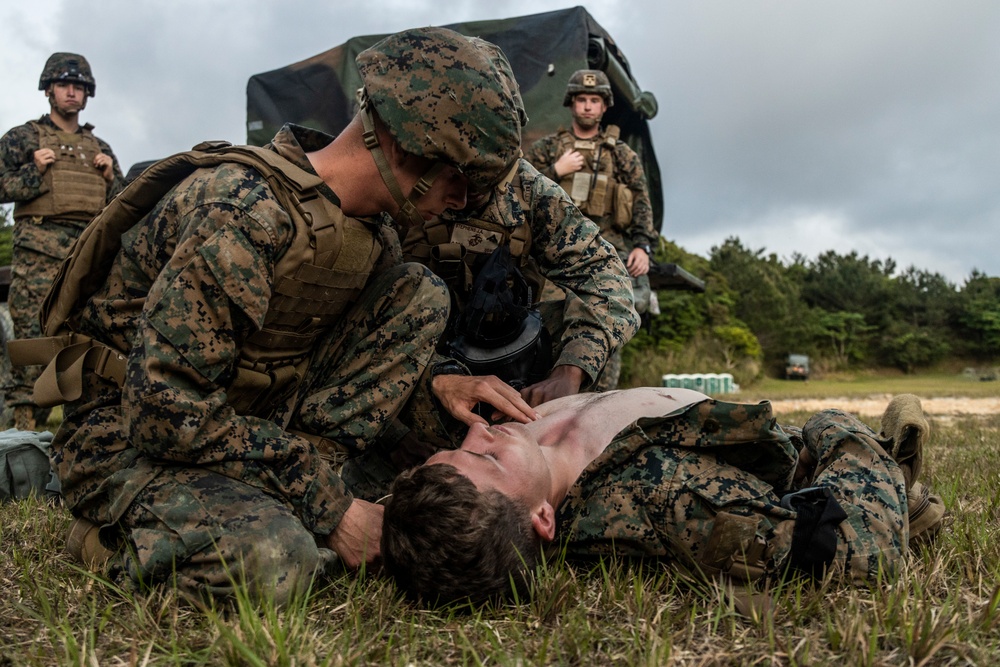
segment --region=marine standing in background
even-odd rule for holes
[[[60,265],[83,228],[125,185],[124,177],[110,146],[94,135],[90,124],[79,125],[79,113],[85,109],[88,97],[94,97],[96,85],[89,63],[82,55],[56,52],[48,58],[39,81],[39,88],[49,100],[50,112],[38,119],[12,129],[0,139],[0,202],[14,203],[12,274],[8,301],[16,338],[37,338],[40,334],[39,309]],[[14,367],[4,389],[7,408],[14,408],[12,417],[5,412],[3,420],[21,430],[34,430],[37,420],[43,423],[48,411],[36,408],[32,400],[32,387],[42,369],[36,367]]]
[[[613,124],[601,129],[600,123],[606,110],[613,105],[613,95],[608,77],[600,70],[579,70],[570,77],[563,104],[571,109],[573,129],[560,131],[536,141],[525,156],[542,174],[559,183],[582,212],[599,226],[602,236],[616,248],[631,277],[636,311],[641,315],[647,311],[650,295],[648,273],[652,247],[657,241],[648,189],[639,158],[631,148],[619,139],[619,128]],[[619,347],[608,362],[595,388],[602,391],[617,388],[622,354]]]

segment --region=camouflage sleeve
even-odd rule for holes
[[[653,213],[646,180],[642,166],[637,154],[625,142],[619,142],[615,148],[615,165],[617,178],[633,192],[633,212],[631,224],[626,232],[633,248],[639,245],[648,244],[654,248],[657,246],[658,233],[653,224]]]
[[[113,179],[107,189],[106,203],[108,203],[123,190],[126,184],[125,178],[117,158],[113,152],[109,144],[99,138],[95,137],[99,144],[102,152],[112,158],[114,175]]]
[[[555,154],[557,145],[556,142],[556,135],[554,134],[542,138],[536,141],[528,150],[523,157],[542,174],[550,179],[554,181],[558,181],[558,176],[556,175],[554,165],[559,156]]]
[[[270,420],[237,414],[228,404],[225,388],[235,376],[241,341],[261,326],[270,299],[275,263],[286,247],[292,223],[256,172],[231,164],[216,169],[199,171],[161,201],[148,217],[144,236],[136,237],[131,250],[136,257],[157,258],[148,262],[157,271],[134,336],[123,394],[123,409],[131,442],[152,459],[207,466],[285,499],[308,529],[320,535],[330,534],[353,499],[342,482],[309,442],[287,432]],[[176,244],[168,258],[162,256],[164,230],[174,225]]]
[[[34,162],[34,153],[39,147],[37,132],[30,125],[26,124],[11,129],[0,140],[0,163],[2,170],[0,177],[0,202],[5,203],[29,201],[44,193],[41,175]]]
[[[628,342],[637,331],[639,320],[633,307],[630,279],[615,249],[600,236],[598,227],[574,206],[562,188],[522,161],[521,178],[531,192],[531,209],[529,216],[532,232],[532,252],[542,274],[567,293],[563,315],[565,330],[562,340],[562,351],[556,365],[573,365],[583,369],[592,383],[614,350]]]

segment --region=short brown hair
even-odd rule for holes
[[[447,463],[420,466],[402,474],[394,481],[384,514],[381,551],[385,569],[410,598],[432,605],[466,600],[476,604],[491,599],[507,599],[516,591],[525,595],[530,577],[541,558],[541,540],[533,528],[529,508],[495,490],[480,492],[471,481]]]

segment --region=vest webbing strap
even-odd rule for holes
[[[246,146],[235,147],[223,142],[204,142],[191,151],[174,155],[158,162],[146,169],[139,178],[123,190],[83,232],[76,242],[69,258],[60,268],[55,280],[43,303],[41,314],[44,334],[52,336],[61,334],[66,323],[104,283],[121,245],[121,237],[157,204],[172,187],[199,168],[234,162],[255,168],[273,185],[277,182],[285,187],[272,187],[281,206],[303,208],[289,190],[302,191],[319,185],[323,180],[292,164],[274,152],[263,148]]]
[[[72,334],[35,339],[25,339],[10,341],[8,347],[11,363],[20,366],[26,365],[47,364],[35,384],[32,399],[39,407],[51,407],[79,399],[82,395],[84,372],[94,373],[120,387],[124,381],[126,356],[110,347],[83,335]]]

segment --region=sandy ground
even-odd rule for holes
[[[771,401],[774,410],[778,413],[796,411],[814,412],[828,408],[837,408],[863,416],[880,417],[893,395],[886,395],[863,398],[792,399]],[[1000,413],[1000,396],[989,398],[930,398],[920,399],[925,415],[939,417],[956,417],[970,415],[991,415]]]

